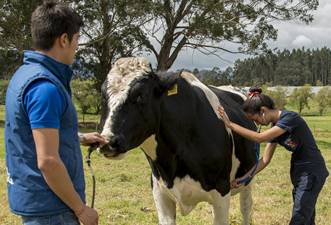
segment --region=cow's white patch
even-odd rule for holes
[[[169,196],[165,190],[162,184],[158,182],[158,181],[153,174],[152,176],[153,188],[153,196],[158,215],[159,223],[159,224],[166,225],[176,225],[176,202],[172,199]]]
[[[190,176],[186,175],[183,179],[175,178],[173,187],[169,190],[163,180],[161,179],[157,181],[157,186],[161,190],[157,190],[167,195],[170,199],[178,204],[180,211],[182,215],[186,215],[190,213],[195,207],[199,202],[205,201],[217,208],[224,206],[224,201],[227,201],[229,194],[223,197],[220,194],[217,190],[206,191],[202,188],[200,183],[192,179]]]
[[[224,86],[212,86],[218,89],[233,93],[238,95],[245,101],[247,98],[247,96],[245,95],[239,90],[231,85],[228,85]]]
[[[221,105],[218,98],[215,93],[211,91],[208,87],[196,78],[192,73],[186,72],[185,71],[181,73],[181,77],[182,77],[189,83],[194,86],[198,87],[205,93],[206,97],[208,100],[216,115],[219,119],[223,119],[219,116],[217,109],[218,106]],[[233,146],[232,157],[232,167],[230,176],[231,180],[235,178],[236,171],[238,170],[240,163],[240,162],[237,157],[236,159],[235,152],[235,147],[232,133],[231,129],[226,127],[226,129],[228,133],[231,137]]]
[[[146,75],[151,71],[151,67],[149,62],[146,58],[140,57],[131,57],[127,58],[122,58],[116,61],[112,68],[107,76],[107,92],[109,113],[104,125],[101,135],[103,135],[106,139],[112,136],[111,126],[112,122],[112,117],[114,113],[117,109],[127,98],[129,91],[131,83],[135,80],[142,76]]]
[[[240,165],[240,161],[239,160],[235,155],[235,146],[233,134],[231,132],[231,137],[233,145],[232,158],[232,166],[230,174],[230,181],[234,180],[235,178],[236,173]]]

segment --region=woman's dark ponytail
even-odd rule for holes
[[[260,112],[261,111],[261,107],[266,107],[269,109],[275,109],[275,105],[274,102],[271,97],[270,97],[266,95],[262,94],[262,89],[259,87],[251,87],[249,90],[248,97],[246,101],[245,101],[243,105],[243,109],[246,113],[255,114]]]

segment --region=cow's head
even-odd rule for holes
[[[129,150],[138,146],[147,138],[151,135],[156,132],[160,118],[160,100],[163,92],[167,89],[168,81],[162,83],[158,76],[152,70],[149,61],[144,58],[122,58],[117,61],[109,73],[102,87],[103,105],[104,109],[102,114],[101,123],[103,127],[102,135],[110,142],[99,150],[107,157],[117,158]]]

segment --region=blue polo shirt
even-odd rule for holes
[[[24,95],[24,100],[23,104],[29,118],[31,129],[40,128],[53,128],[60,129],[60,120],[61,116],[64,112],[65,106],[65,100],[64,96],[60,93],[58,89],[54,84],[47,80],[37,80],[28,86]]]

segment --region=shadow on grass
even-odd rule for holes
[[[4,120],[0,120],[0,128],[4,128],[5,121]]]

